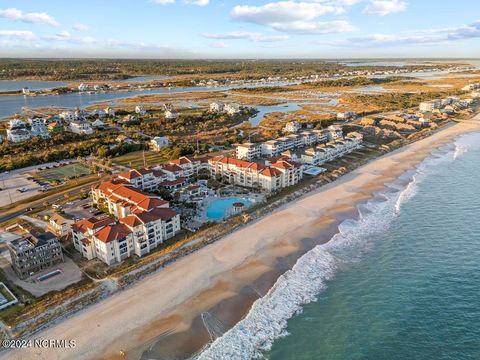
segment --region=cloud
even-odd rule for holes
[[[37,13],[33,12],[31,13],[24,13],[20,10],[15,8],[8,8],[6,9],[0,9],[0,18],[3,18],[11,20],[16,21],[27,23],[41,24],[45,24],[53,26],[59,26],[58,22],[51,16],[45,12],[41,13]]]
[[[82,32],[89,31],[90,29],[91,28],[87,25],[82,23],[75,23],[72,28],[77,31]]]
[[[64,30],[54,35],[49,35],[41,37],[46,40],[61,41],[65,41],[70,39],[71,37],[70,33],[68,31]]]
[[[267,26],[278,31],[305,34],[316,34],[346,32],[354,31],[356,29],[346,20],[338,20],[318,22],[316,19],[321,16],[328,14],[342,14],[346,11],[344,6],[349,6],[358,2],[358,0],[345,0],[329,1],[325,0],[309,1],[304,1],[300,2],[288,0],[288,1],[271,2],[261,6],[238,5],[234,7],[230,14],[231,18],[235,20],[254,24]]]
[[[369,4],[368,4],[363,11],[364,14],[370,15],[374,15],[385,16],[392,13],[401,12],[406,10],[407,3],[403,1],[399,0],[371,0]]]
[[[154,3],[161,5],[174,4],[175,2],[175,0],[153,0]]]
[[[289,37],[285,35],[266,35],[259,33],[255,32],[239,31],[232,31],[234,32],[218,33],[203,33],[202,36],[209,39],[230,40],[248,40],[254,42],[275,42],[288,40]]]
[[[30,31],[14,30],[0,30],[0,37],[5,38],[15,39],[29,41],[37,39],[34,33]]]
[[[200,6],[205,6],[209,4],[209,0],[185,0],[185,3]]]
[[[405,45],[433,45],[444,44],[449,42],[467,39],[480,38],[480,20],[470,24],[452,28],[426,29],[395,34],[375,34],[331,42],[316,42],[317,44],[338,46],[363,48],[380,47],[389,47]]]
[[[208,47],[217,48],[226,48],[228,47],[224,42],[218,41],[220,42],[212,42],[208,44],[210,46]]]

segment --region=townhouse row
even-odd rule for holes
[[[292,134],[279,138],[261,143],[246,143],[236,145],[236,158],[249,161],[261,156],[274,157],[280,156],[283,151],[304,147],[308,147],[320,143],[325,143],[330,140],[334,140],[342,137],[342,131],[341,127],[335,126],[331,126],[327,129],[323,130],[309,130],[296,134]]]

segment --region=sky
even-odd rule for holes
[[[0,57],[162,58],[222,58],[435,58],[480,58],[480,1],[474,0],[222,0],[0,0]]]

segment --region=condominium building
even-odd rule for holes
[[[169,208],[169,203],[158,196],[151,195],[143,192],[135,188],[131,184],[118,180],[112,180],[92,187],[92,200],[94,204],[98,204],[102,208],[103,208],[116,218],[121,218],[135,212],[145,211],[149,211],[157,207]]]
[[[153,192],[158,190],[159,184],[167,179],[167,175],[163,172],[159,170],[152,169],[146,168],[141,168],[128,171],[117,175],[118,178],[127,182],[132,185],[136,188],[148,192]]]
[[[419,110],[422,112],[431,112],[435,109],[437,109],[441,107],[441,100],[437,99],[435,100],[428,101],[424,102],[421,102],[419,105]]]
[[[303,166],[296,162],[281,160],[275,162],[270,165],[266,165],[222,156],[218,156],[209,160],[209,162],[212,174],[220,176],[225,180],[232,184],[251,188],[258,187],[268,191],[272,191],[298,183],[303,178]]]
[[[250,161],[260,156],[261,156],[262,152],[261,144],[253,143],[247,142],[249,143],[237,144],[236,147],[236,157],[239,159]]]
[[[24,279],[63,261],[63,256],[61,247],[55,235],[49,232],[38,234],[31,234],[7,243],[7,247],[10,254],[13,269],[20,279]]]
[[[209,170],[209,166],[208,163],[209,157],[200,157],[196,158],[192,157],[185,157],[185,156],[178,159],[170,161],[168,165],[175,166],[181,168],[183,172],[181,176],[190,177],[194,175],[199,173],[202,169]]]
[[[307,130],[297,134],[291,134],[287,136],[271,140],[261,143],[247,143],[236,145],[236,158],[249,161],[261,156],[274,157],[280,156],[283,151],[314,145],[313,144],[326,142],[330,139],[332,130]]]
[[[341,157],[360,148],[362,143],[363,136],[359,133],[354,132],[347,135],[344,139],[331,141],[325,144],[322,144],[315,147],[306,149],[300,156],[300,162],[311,165],[321,165],[327,162]]]
[[[98,258],[108,265],[120,262],[134,254],[140,257],[148,253],[166,240],[172,237],[180,231],[180,216],[173,210],[169,208],[169,203],[158,196],[149,195],[134,188],[132,184],[119,180],[103,183],[92,188],[92,197],[93,203],[105,208],[113,217],[84,219],[72,225],[72,236],[75,247],[88,259]]]

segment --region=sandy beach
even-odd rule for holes
[[[453,125],[439,131],[434,135],[379,158],[320,189],[284,206],[273,213],[180,260],[160,270],[124,291],[118,293],[35,335],[34,338],[75,340],[76,346],[70,349],[53,349],[26,348],[2,353],[0,359],[139,359],[144,353],[146,358],[185,358],[198,351],[210,340],[220,335],[243,317],[255,300],[264,295],[280,275],[295,264],[296,259],[316,245],[328,241],[337,231],[337,226],[343,219],[357,216],[357,204],[372,198],[376,192],[427,157],[434,149],[450,142],[460,134],[480,129],[480,116],[476,116],[477,126],[473,121]]]

